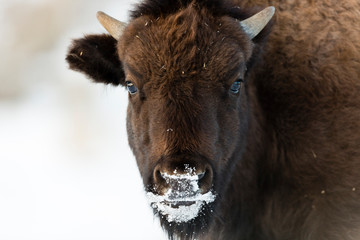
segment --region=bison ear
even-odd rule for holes
[[[69,49],[66,59],[71,69],[83,73],[94,80],[95,82],[99,82],[107,84],[120,85],[118,84],[125,85],[125,77],[121,62],[117,53],[117,40],[111,36],[106,34],[100,35],[88,35],[83,38],[75,39]]]

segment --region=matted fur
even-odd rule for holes
[[[161,162],[168,161],[174,165],[183,163],[183,159],[195,162],[206,162],[214,169],[213,188],[218,193],[215,205],[208,206],[203,214],[190,223],[170,225],[165,219],[161,219],[163,227],[168,231],[170,238],[190,239],[299,240],[360,240],[360,17],[360,2],[356,0],[339,1],[331,0],[240,1],[200,0],[148,0],[138,5],[132,13],[132,19],[118,43],[108,35],[93,35],[74,41],[67,58],[71,68],[83,72],[97,81],[116,85],[125,84],[125,79],[133,81],[140,90],[136,95],[130,95],[127,121],[129,142],[134,153],[147,191],[154,191],[153,170]],[[252,42],[248,39],[237,22],[250,16],[270,4],[276,7],[273,28],[271,22]],[[234,96],[228,90],[239,73],[246,81],[241,93]]]

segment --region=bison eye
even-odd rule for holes
[[[242,79],[239,79],[235,81],[230,88],[230,91],[235,94],[236,94],[240,91],[241,87],[241,85],[243,81]]]
[[[128,91],[131,95],[135,94],[138,90],[136,86],[130,81],[126,81],[127,89]]]

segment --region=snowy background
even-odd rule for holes
[[[128,20],[128,11],[136,1],[119,0],[88,1],[84,0],[0,0],[0,180],[0,240],[69,240],[152,239],[157,240],[166,239],[146,201],[140,176],[133,156],[128,146],[125,127],[127,93],[124,89],[90,83],[83,75],[69,70],[64,58],[71,39],[81,37],[85,33],[104,33],[103,29],[96,19],[96,11],[101,10],[123,21]]]

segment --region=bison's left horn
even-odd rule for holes
[[[240,24],[247,35],[252,39],[258,35],[271,19],[273,16],[275,12],[275,8],[272,6],[266,8],[254,15],[240,22]]]
[[[97,18],[98,20],[101,24],[108,32],[111,35],[117,40],[120,38],[126,26],[126,23],[120,21],[108,15],[103,12],[99,11],[98,13],[97,11]]]

